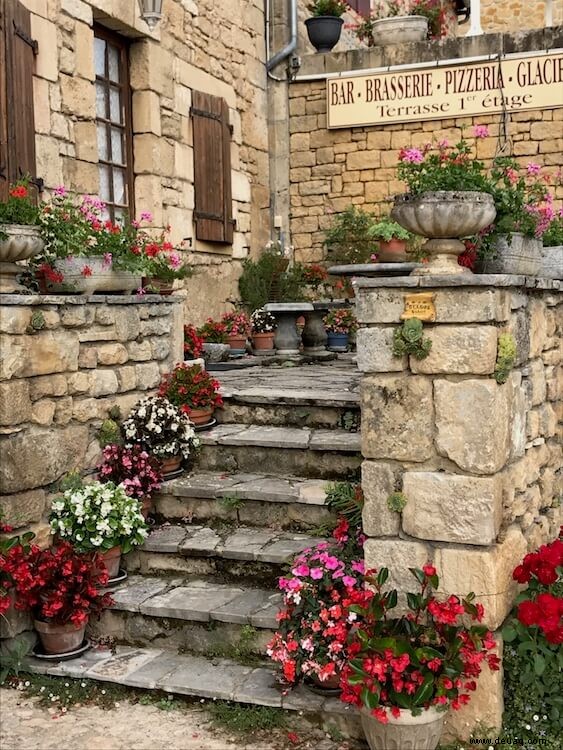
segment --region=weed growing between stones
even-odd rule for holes
[[[232,660],[246,666],[261,666],[263,663],[263,658],[256,653],[256,648],[257,630],[253,627],[249,625],[243,625],[240,630],[240,634],[238,640],[233,644],[226,644],[207,649],[204,654],[208,658],[222,658]],[[187,651],[182,651],[182,653],[187,653]]]
[[[231,495],[225,495],[218,499],[219,504],[225,511],[230,512],[234,511],[236,515],[237,523],[239,524],[241,523],[240,516],[240,511],[244,506],[245,502],[243,498],[237,496]]]
[[[218,701],[207,704],[207,708],[215,725],[225,730],[239,734],[244,734],[249,732],[264,731],[276,728],[281,729],[287,727],[288,721],[287,715],[282,709],[263,706],[248,705]]]

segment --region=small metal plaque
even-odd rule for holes
[[[405,304],[404,311],[400,318],[404,320],[412,318],[417,318],[423,321],[432,322],[436,321],[436,312],[434,302],[435,293],[429,292],[405,295]]]

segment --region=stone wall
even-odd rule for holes
[[[317,80],[298,80],[289,86],[290,128],[289,154],[290,168],[290,228],[296,259],[308,262],[321,260],[324,256],[324,232],[331,225],[332,215],[353,204],[379,214],[388,212],[392,195],[405,191],[396,175],[399,148],[421,146],[433,139],[447,139],[451,144],[460,138],[463,127],[471,142],[471,126],[475,124],[489,125],[490,136],[477,142],[477,156],[488,164],[504,143],[501,115],[496,115],[378,126],[329,130],[326,126],[325,74],[340,71],[356,71],[436,59],[455,59],[507,52],[563,47],[563,26],[555,30],[514,35],[495,35],[389,47],[376,50],[306,56],[299,75],[316,76]],[[507,136],[505,155],[512,154],[523,165],[531,161],[546,167],[545,172],[553,176],[563,167],[563,109],[511,113],[507,117],[506,128]],[[563,185],[555,189],[559,206],[563,198]]]
[[[440,593],[465,595],[473,590],[486,609],[485,622],[493,631],[499,628],[510,611],[516,591],[511,572],[525,553],[556,537],[562,520],[560,505],[563,488],[563,371],[561,341],[563,330],[563,287],[561,283],[512,276],[411,277],[391,279],[362,279],[356,281],[357,313],[362,326],[357,335],[358,365],[362,373],[362,484],[366,500],[364,513],[365,553],[367,567],[388,566],[400,591],[412,590],[413,581],[407,569],[432,560],[440,576]],[[427,359],[393,357],[392,338],[404,308],[406,293],[433,292],[437,322],[424,324],[424,331],[433,343]],[[485,672],[479,691],[466,711],[453,714],[452,731],[466,735],[478,721],[485,727],[499,726],[502,714],[502,677]],[[517,346],[517,360],[506,383],[498,384],[494,378],[498,337],[501,332],[512,332]],[[402,492],[407,500],[402,514],[389,509],[388,496],[396,490]]]
[[[140,18],[138,0],[21,0],[32,11],[32,34],[39,44],[34,80],[34,101],[38,176],[44,179],[47,189],[63,184],[79,193],[98,194],[98,155],[95,120],[94,57],[94,21],[108,27],[130,39],[130,81],[133,94],[132,113],[136,209],[153,212],[155,227],[171,225],[173,242],[194,237],[193,136],[190,116],[191,96],[194,89],[225,98],[228,104],[233,131],[231,148],[232,170],[233,216],[237,220],[233,246],[215,245],[194,240],[190,260],[202,269],[193,279],[187,281],[186,314],[197,323],[226,309],[226,299],[236,296],[240,262],[252,248],[261,248],[269,238],[268,136],[267,125],[264,17],[263,0],[165,0],[162,20],[152,33]]]
[[[544,27],[545,21],[546,0],[481,0],[481,22],[484,32],[511,31],[519,31],[523,29],[538,29]],[[563,0],[553,0],[553,25],[559,25],[563,23]],[[463,33],[463,29],[468,27],[461,25],[458,30]]]
[[[118,406],[124,416],[147,391],[155,389],[162,375],[183,358],[182,298],[103,296],[32,296],[3,295],[0,315],[0,505],[3,520],[18,530],[28,526],[37,533],[40,541],[46,541],[48,530],[45,522],[52,485],[72,469],[87,470],[95,467],[101,454],[96,434],[111,407]]]

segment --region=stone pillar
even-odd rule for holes
[[[561,440],[557,433],[557,418],[563,419],[563,379],[561,337],[563,325],[562,283],[516,276],[474,276],[460,277],[413,277],[360,279],[355,282],[360,329],[357,336],[358,366],[364,374],[361,390],[364,509],[365,553],[367,567],[389,567],[393,584],[401,591],[413,590],[414,580],[407,569],[432,560],[440,577],[440,595],[475,593],[486,609],[485,623],[498,631],[512,606],[517,589],[510,574],[526,552],[555,537],[562,517],[556,500],[561,491],[556,472],[561,465]],[[428,358],[395,357],[392,351],[393,333],[401,323],[406,295],[432,292],[436,320],[424,324],[424,333],[433,341]],[[502,715],[502,675],[485,671],[478,690],[468,707],[450,717],[450,733],[466,736],[476,724],[499,728]],[[517,347],[516,363],[504,384],[498,384],[494,377],[499,333],[512,333]],[[401,491],[407,499],[402,513],[391,511],[386,500],[393,491]]]

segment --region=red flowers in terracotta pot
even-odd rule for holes
[[[189,419],[196,425],[206,425],[211,419],[215,409],[224,403],[219,393],[220,383],[209,375],[200,365],[187,365],[182,363],[176,366],[172,372],[164,375],[159,388],[158,394],[166,399],[184,413],[188,415]]]
[[[232,349],[245,349],[247,339],[251,331],[251,323],[247,314],[242,312],[230,312],[224,314],[221,318],[221,322],[224,326],[227,337],[227,341]]]

